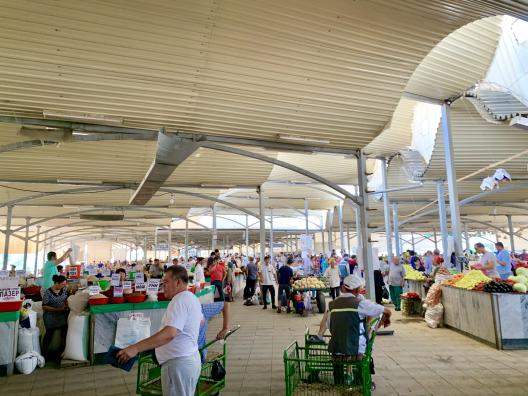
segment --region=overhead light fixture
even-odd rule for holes
[[[67,120],[83,122],[94,123],[101,123],[119,125],[123,125],[123,118],[116,117],[99,114],[84,113],[76,112],[60,112],[48,110],[44,110],[43,113],[44,118],[50,119]]]
[[[174,205],[175,201],[175,199],[174,194],[172,194],[170,195],[170,199],[169,201],[170,205]]]
[[[233,188],[237,186],[233,184],[211,184],[203,183],[202,182],[201,187],[206,188]]]
[[[510,126],[522,129],[528,129],[528,118],[521,116],[515,116],[517,117],[513,117],[510,122]]]
[[[278,136],[279,140],[292,141],[307,143],[321,144],[325,145],[326,144],[330,144],[330,140],[325,140],[305,137],[296,135],[285,135],[281,134]]]

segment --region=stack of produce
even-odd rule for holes
[[[519,267],[521,268],[517,268],[515,272],[516,272],[517,276],[511,276],[507,279],[513,282],[513,288],[512,286],[513,291],[522,293],[526,293],[528,290],[528,268],[527,268]]]
[[[309,278],[305,278],[295,281],[293,284],[293,289],[315,289],[326,288],[326,284],[322,281],[319,279],[315,277],[307,277]]]
[[[484,293],[485,292],[492,293],[510,293],[513,291],[512,284],[509,283],[509,281],[499,280],[492,280],[492,281],[485,284],[483,288]]]
[[[487,277],[482,271],[478,270],[471,270],[463,275],[463,277],[454,284],[455,287],[470,290],[468,289],[472,289],[480,283],[484,281],[486,283],[491,281],[491,278]]]
[[[463,278],[464,276],[464,274],[460,273],[461,274],[457,274],[448,279],[443,282],[443,284],[450,286],[455,286],[457,282]]]
[[[401,295],[401,305],[402,315],[406,316],[417,315],[421,315],[421,305],[422,305],[420,296],[416,293],[412,292],[408,292]]]
[[[413,269],[411,265],[406,264],[404,265],[405,275],[405,279],[408,280],[425,280],[427,279],[425,275],[421,272],[414,269]]]
[[[420,296],[417,293],[413,292],[405,292],[407,293],[403,293],[401,296],[402,299],[415,300],[421,300]]]

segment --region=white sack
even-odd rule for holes
[[[119,348],[125,348],[146,338],[150,337],[150,331],[151,323],[149,318],[137,319],[121,318],[118,320],[114,345]]]
[[[31,352],[41,353],[39,339],[40,341],[40,332],[39,328],[35,327],[30,329],[24,328],[19,328],[18,336],[17,355],[25,354]]]
[[[77,293],[69,297],[68,298],[67,300],[70,311],[78,315],[82,314],[87,308],[88,304],[89,295],[90,294],[79,291]]]
[[[427,325],[432,328],[436,328],[439,327],[442,321],[444,308],[442,304],[440,302],[439,304],[432,306],[428,307],[426,310],[425,316],[425,320]]]
[[[34,371],[37,366],[44,367],[45,363],[45,359],[38,353],[34,352],[30,352],[19,356],[15,360],[15,366],[18,371],[23,374],[30,374]]]
[[[71,312],[68,318],[68,329],[66,339],[66,345],[64,353],[64,359],[67,359],[79,361],[84,361],[88,360],[89,320],[89,315],[78,315],[72,312]]]

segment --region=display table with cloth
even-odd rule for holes
[[[90,314],[90,360],[91,364],[100,364],[105,354],[114,343],[116,334],[118,320],[121,318],[128,318],[135,313],[141,313],[145,318],[149,318],[151,323],[150,334],[154,334],[160,329],[163,316],[170,301],[148,301],[141,303],[130,303],[118,304],[96,305],[90,306],[89,310]],[[194,294],[199,298],[202,303],[208,303],[213,301],[214,291],[214,287],[209,286]]]
[[[14,312],[0,312],[0,376],[13,375],[14,363],[17,352],[18,330],[20,311],[16,311]]]

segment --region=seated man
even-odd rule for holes
[[[344,383],[343,362],[361,361],[365,353],[368,341],[368,335],[366,322],[369,317],[381,317],[381,324],[385,327],[389,326],[391,313],[390,309],[365,299],[360,293],[365,283],[363,279],[356,275],[348,275],[344,280],[340,290],[342,294],[331,302],[322,320],[316,340],[323,341],[323,335],[328,327],[331,334],[328,349],[336,363],[334,370],[334,380],[336,385]],[[371,371],[373,374],[373,365],[371,361]]]

